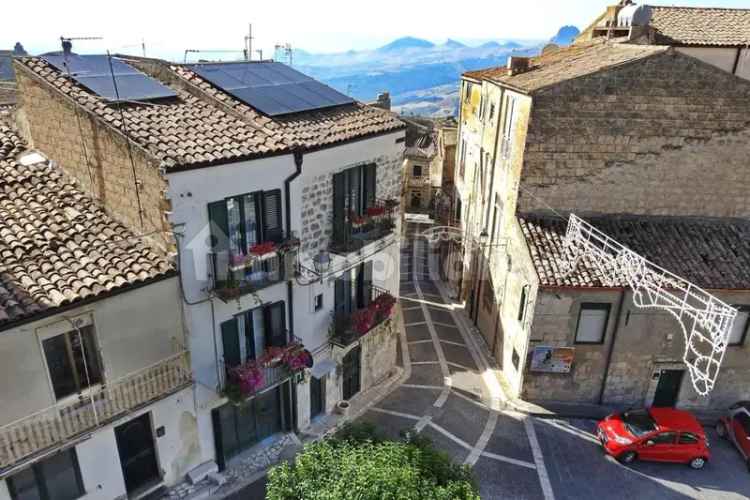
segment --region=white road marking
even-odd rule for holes
[[[384,414],[398,417],[406,419],[414,420],[419,421],[422,417],[415,415],[410,414],[396,411],[389,410],[373,406],[368,410]]]
[[[458,363],[450,362],[449,360],[448,365],[450,366],[470,372],[477,374],[475,373],[477,373],[476,369],[470,368],[465,366]]]
[[[540,447],[534,427],[533,417],[527,417],[523,419],[528,439],[531,446],[533,456],[541,486],[545,500],[554,500],[554,495],[544,461],[543,454]]]
[[[492,412],[489,415],[484,429],[471,453],[466,457],[464,464],[472,466],[474,465],[482,453],[494,431],[498,418],[496,413]]]
[[[466,347],[466,345],[462,343],[452,341],[444,340],[441,339],[440,342],[445,344],[457,346],[462,347]]]
[[[441,391],[445,389],[443,386],[426,385],[414,384],[402,384],[401,387],[408,388],[416,389],[437,390]]]
[[[485,451],[481,453],[481,456],[516,465],[534,470],[538,469],[535,464],[528,462],[500,455]]]

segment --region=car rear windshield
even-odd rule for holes
[[[621,418],[628,431],[635,436],[641,436],[647,434],[656,430],[656,423],[647,410],[635,410],[624,412],[621,416]]]

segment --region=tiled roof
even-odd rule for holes
[[[21,165],[15,158],[26,149],[20,138],[7,124],[0,120],[0,330],[12,323],[52,311],[56,308],[99,296],[174,273],[168,260],[147,246],[127,228],[112,219],[88,197],[76,189],[73,183],[57,168],[45,161],[28,166]]]
[[[332,108],[272,117],[268,117],[216,87],[185,66],[174,65],[171,69],[184,79],[241,114],[249,123],[266,128],[273,134],[296,145],[306,148],[318,148],[354,139],[364,138],[370,135],[394,131],[404,128],[404,123],[393,113],[357,102]]]
[[[130,137],[169,170],[174,169],[238,161],[289,150],[289,143],[268,130],[251,126],[203,100],[179,89],[175,89],[178,97],[157,103],[132,103],[123,105],[123,112]],[[109,125],[123,131],[119,110],[68,78],[39,57],[19,58],[23,65],[61,92],[101,118]]]
[[[464,73],[464,76],[475,79],[495,81],[529,93],[569,80],[599,72],[603,70],[649,57],[670,49],[662,46],[634,45],[595,40],[591,42],[574,45],[531,58],[529,70],[511,76],[506,67],[498,67]]]
[[[436,146],[435,133],[431,132],[416,137],[413,141],[407,141],[405,152],[405,156],[419,157],[429,159],[435,156],[436,152]]]
[[[650,14],[649,26],[655,31],[657,43],[668,43],[690,45],[736,46],[745,46],[750,44],[750,9],[706,8],[657,6],[649,6]]]
[[[711,289],[737,289],[750,290],[750,222],[737,219],[704,219],[684,217],[616,216],[583,217],[588,222],[609,236],[652,262],[701,287]],[[602,276],[593,263],[584,258],[573,273],[567,276],[561,264],[563,257],[563,240],[566,230],[567,223],[558,217],[524,214],[518,218],[542,286],[602,287]]]

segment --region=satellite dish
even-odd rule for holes
[[[543,55],[560,50],[560,48],[557,44],[551,43],[550,43],[543,47],[541,54]]]

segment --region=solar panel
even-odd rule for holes
[[[76,55],[72,54],[67,56],[54,54],[42,56],[45,61],[60,71],[65,74],[69,73],[77,82],[98,95],[110,101],[138,101],[177,96],[173,90],[134,68],[123,61],[116,58],[111,58],[111,69],[108,55]],[[117,86],[116,92],[113,80],[113,73]]]
[[[189,65],[190,69],[213,85],[268,116],[274,116],[326,108],[353,103],[353,99],[290,67],[278,62],[242,62],[238,63],[208,63]]]

